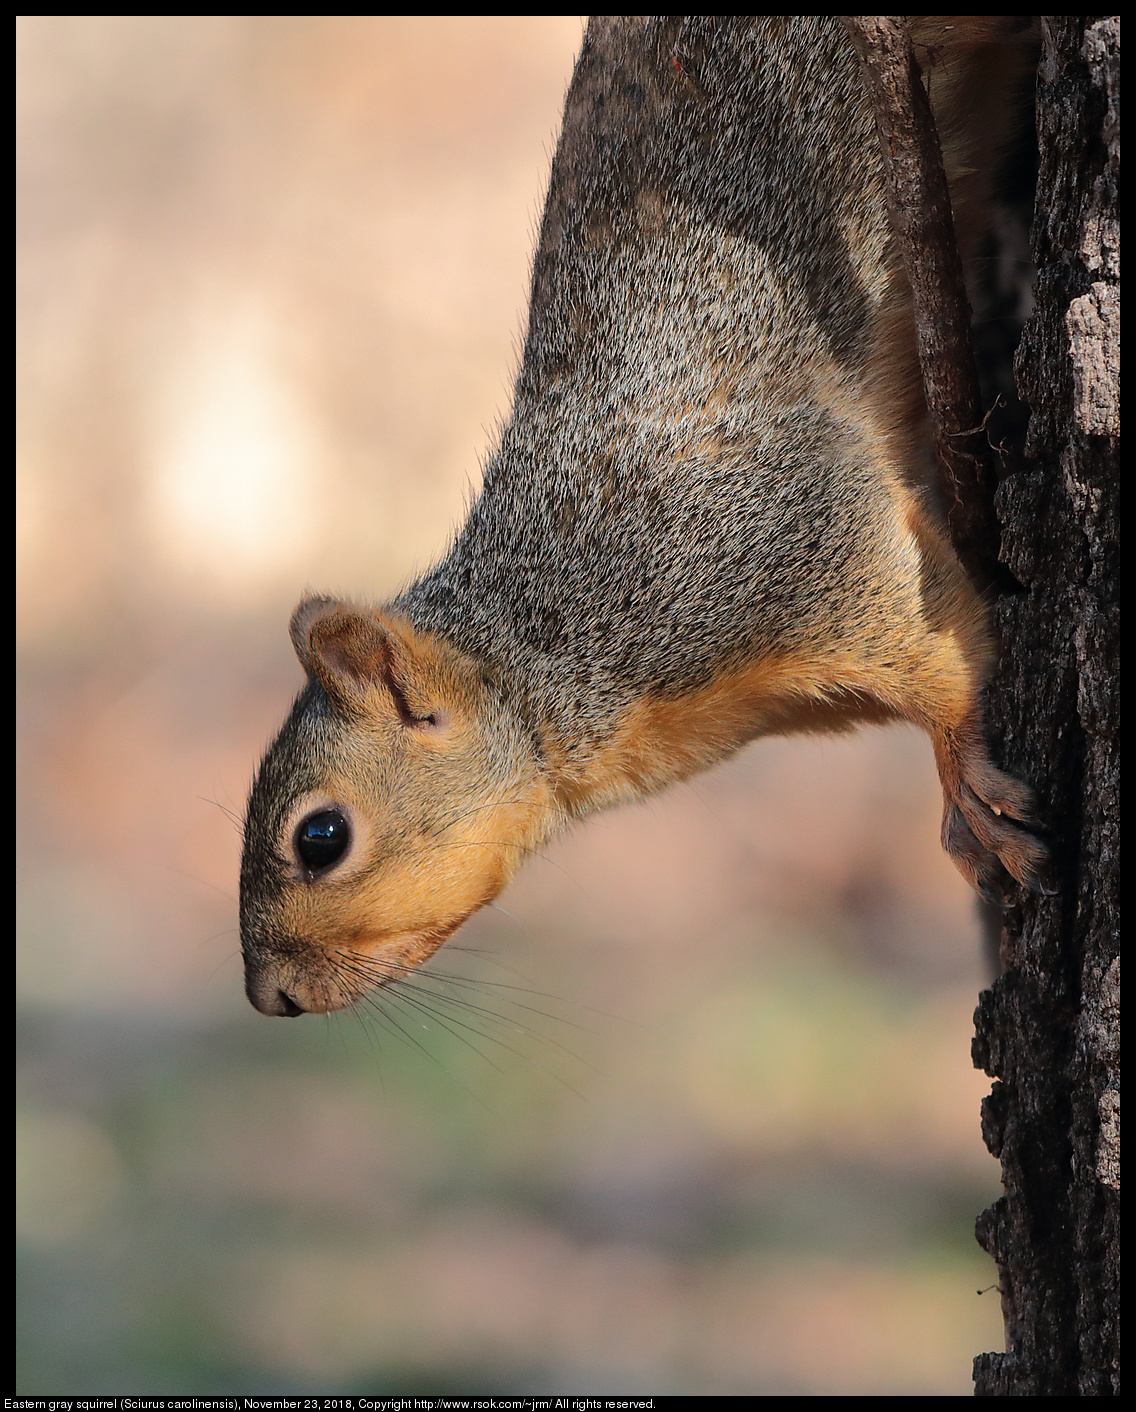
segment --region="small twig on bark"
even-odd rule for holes
[[[899,243],[912,293],[916,333],[924,389],[940,465],[952,541],[960,560],[979,587],[991,588],[1006,580],[1007,572],[999,561],[1000,534],[993,504],[995,474],[986,436],[971,338],[970,316],[939,141],[921,73],[903,18],[887,16],[841,16],[857,52],[876,119],[884,165],[889,216]]]

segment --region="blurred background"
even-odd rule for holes
[[[62,17],[19,20],[19,1391],[26,1393],[969,1393],[971,1356],[1003,1345],[993,1266],[973,1242],[974,1216],[999,1193],[998,1169],[979,1138],[978,1104],[989,1083],[970,1067],[971,1010],[986,979],[972,898],[938,846],[939,791],[927,740],[901,728],[755,745],[728,766],[640,807],[604,815],[553,847],[434,958],[416,1001],[289,1023],[257,1016],[243,998],[236,918],[239,817],[254,764],[301,682],[285,626],[304,586],[381,599],[432,560],[459,521],[507,402],[523,325],[530,253],[581,21],[574,17]]]

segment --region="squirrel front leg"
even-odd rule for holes
[[[911,518],[922,556],[922,589],[917,650],[890,686],[896,714],[924,728],[931,737],[944,798],[941,844],[968,882],[990,902],[1002,901],[1010,879],[1035,891],[1044,890],[1043,875],[1049,851],[1038,833],[1034,791],[996,767],[991,760],[984,732],[982,692],[994,661],[986,606],[969,583],[941,534],[916,511]],[[936,630],[936,619],[950,624],[947,631]],[[936,605],[928,616],[928,599]]]
[[[921,667],[910,674],[898,714],[929,731],[944,798],[941,836],[943,847],[965,878],[989,902],[1003,901],[1010,879],[1033,890],[1044,890],[1043,876],[1049,849],[1035,831],[1037,820],[1033,790],[993,765],[985,736],[981,694],[993,663],[983,605],[968,584],[959,584],[955,591],[972,599],[978,611],[959,621],[968,622],[969,631],[936,634],[926,642]]]

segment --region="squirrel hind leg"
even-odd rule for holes
[[[1045,876],[1049,859],[1048,847],[1035,831],[1037,824],[1033,791],[997,768],[990,761],[979,721],[971,717],[961,730],[938,730],[934,736],[935,752],[944,793],[942,840],[944,848],[968,881],[989,901],[1002,902],[1012,880],[1033,891],[1047,892]]]

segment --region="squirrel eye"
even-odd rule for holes
[[[350,826],[342,813],[335,809],[328,809],[308,815],[298,826],[295,838],[296,850],[304,866],[312,873],[328,868],[343,856],[352,840]]]

